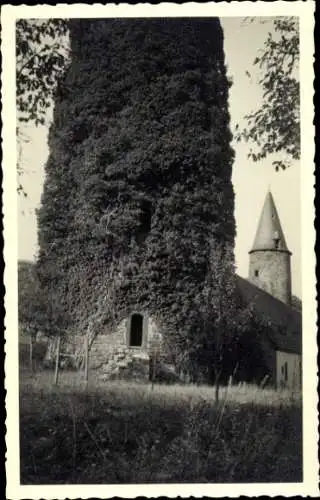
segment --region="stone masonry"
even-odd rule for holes
[[[290,259],[287,252],[283,251],[265,250],[258,251],[258,250],[250,254],[249,278],[251,282],[288,305],[291,305],[291,280]]]
[[[154,322],[147,314],[143,314],[143,327],[142,342],[140,346],[131,346],[129,336],[132,315],[121,322],[115,330],[109,333],[100,333],[94,340],[89,353],[89,369],[96,372],[100,380],[127,379],[144,381],[149,380],[150,370],[150,361],[152,346],[158,343],[160,344],[161,338]]]

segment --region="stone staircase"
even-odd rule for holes
[[[98,379],[102,381],[122,379],[122,380],[149,381],[149,355],[143,350],[127,348],[121,348],[111,353],[109,353],[108,358],[103,360],[99,359],[91,359],[91,368],[97,371]]]

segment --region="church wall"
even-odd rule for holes
[[[301,389],[301,356],[297,354],[293,353],[289,353],[281,351],[276,351],[277,375],[277,388]]]
[[[271,250],[259,250],[250,253],[249,279],[254,284],[285,303],[291,306],[291,279],[290,254],[286,252],[275,251]]]
[[[276,384],[276,354],[274,348],[267,339],[262,339],[261,342],[264,357],[264,361],[269,371],[268,375],[270,377],[267,381],[267,383],[272,385],[273,386],[277,385]]]

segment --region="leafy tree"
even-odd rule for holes
[[[66,320],[68,316],[67,313],[66,304],[62,305],[57,299],[57,295],[54,291],[49,289],[41,278],[37,266],[31,262],[19,262],[18,271],[18,308],[19,322],[24,330],[34,338],[39,331],[49,336],[53,336],[65,333],[68,324]]]
[[[28,142],[28,136],[23,129],[24,124],[31,123],[37,126],[45,124],[48,112],[52,105],[56,90],[68,62],[68,47],[67,43],[68,23],[66,19],[19,19],[16,23],[16,82],[17,140],[19,153],[17,168],[20,177],[23,173],[23,168],[21,162],[21,153],[24,142]],[[18,187],[18,192],[27,196],[20,181]]]
[[[212,240],[211,245],[208,272],[206,282],[206,299],[204,302],[206,312],[204,330],[205,335],[204,342],[204,354],[208,370],[209,380],[216,385],[216,400],[218,396],[220,378],[226,364],[226,356],[230,348],[234,348],[239,336],[239,332],[240,328],[236,321],[240,311],[240,306],[237,302],[234,267],[232,258],[233,252],[233,248],[223,245],[219,242]],[[232,366],[229,374],[230,376],[234,368]]]
[[[255,313],[251,304],[245,303],[238,290],[233,261],[233,247],[229,244],[224,244],[213,239],[210,242],[210,252],[206,279],[204,285],[201,304],[203,323],[200,338],[200,348],[196,354],[198,359],[196,365],[206,374],[205,381],[215,385],[215,395],[218,402],[220,384],[228,382],[230,378],[233,378],[241,362],[239,354],[239,347],[243,342],[248,332],[252,333]]]
[[[212,239],[233,248],[235,228],[234,217],[234,196],[231,181],[233,154],[230,144],[229,117],[227,101],[229,85],[225,71],[222,30],[217,19],[120,19],[114,20],[70,20],[71,63],[58,89],[53,122],[49,136],[50,156],[46,166],[46,176],[41,208],[38,215],[40,252],[38,265],[45,282],[60,293],[60,303],[68,302],[73,323],[81,333],[87,328],[86,318],[99,318],[100,325],[111,320],[111,314],[116,322],[137,307],[147,309],[158,318],[169,345],[178,337],[185,349],[191,348],[203,324],[201,301]],[[55,263],[58,280],[46,270],[50,262]],[[105,295],[111,286],[113,297]],[[105,296],[108,306],[102,307]]]
[[[33,370],[34,366],[34,359],[33,348],[38,330],[37,316],[34,314],[35,310],[35,305],[39,296],[39,289],[34,270],[34,265],[32,262],[24,261],[20,261],[18,264],[18,308],[19,330],[19,361],[22,365],[28,360],[29,369]],[[29,346],[26,353],[25,349],[27,345],[25,341],[27,337]]]
[[[19,322],[23,330],[26,330],[31,336],[35,336],[38,330],[38,326],[36,318],[34,315],[34,302],[36,302],[39,296],[38,289],[38,285],[34,270],[34,264],[26,261],[21,261],[18,266],[18,310]]]
[[[287,168],[292,160],[298,160],[300,156],[300,109],[299,66],[299,25],[298,18],[292,17],[283,17],[272,20],[273,32],[269,32],[262,49],[253,64],[261,70],[259,80],[263,93],[263,99],[257,110],[251,112],[245,116],[246,125],[242,130],[237,124],[235,137],[237,141],[244,140],[255,145],[250,150],[248,157],[256,162],[276,153],[282,153],[285,157],[272,161],[276,170]]]
[[[49,289],[44,282],[41,282],[37,267],[34,263],[22,261],[18,265],[18,308],[19,328],[24,335],[28,334],[30,347],[29,354],[29,360],[31,369],[33,369],[33,353],[36,341],[37,334],[40,332],[45,335],[52,338],[59,336],[65,336],[66,328],[71,323],[67,323],[68,313],[65,301],[62,305],[58,299],[57,294],[54,288]]]
[[[65,69],[68,56],[66,42],[68,27],[66,19],[19,19],[16,23],[16,102],[18,114],[18,122],[32,122],[36,125],[44,124],[47,110],[52,104],[57,85]]]

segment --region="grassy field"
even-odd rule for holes
[[[115,382],[100,384],[91,379],[87,389],[77,373],[62,373],[57,387],[52,386],[52,373],[44,372],[33,375],[23,372],[20,381],[20,418],[21,484],[73,484],[166,483],[283,482],[297,482],[302,480],[302,441],[301,402],[297,395],[244,385],[221,390],[220,401],[217,405],[214,399],[214,388],[201,386],[156,386]]]

